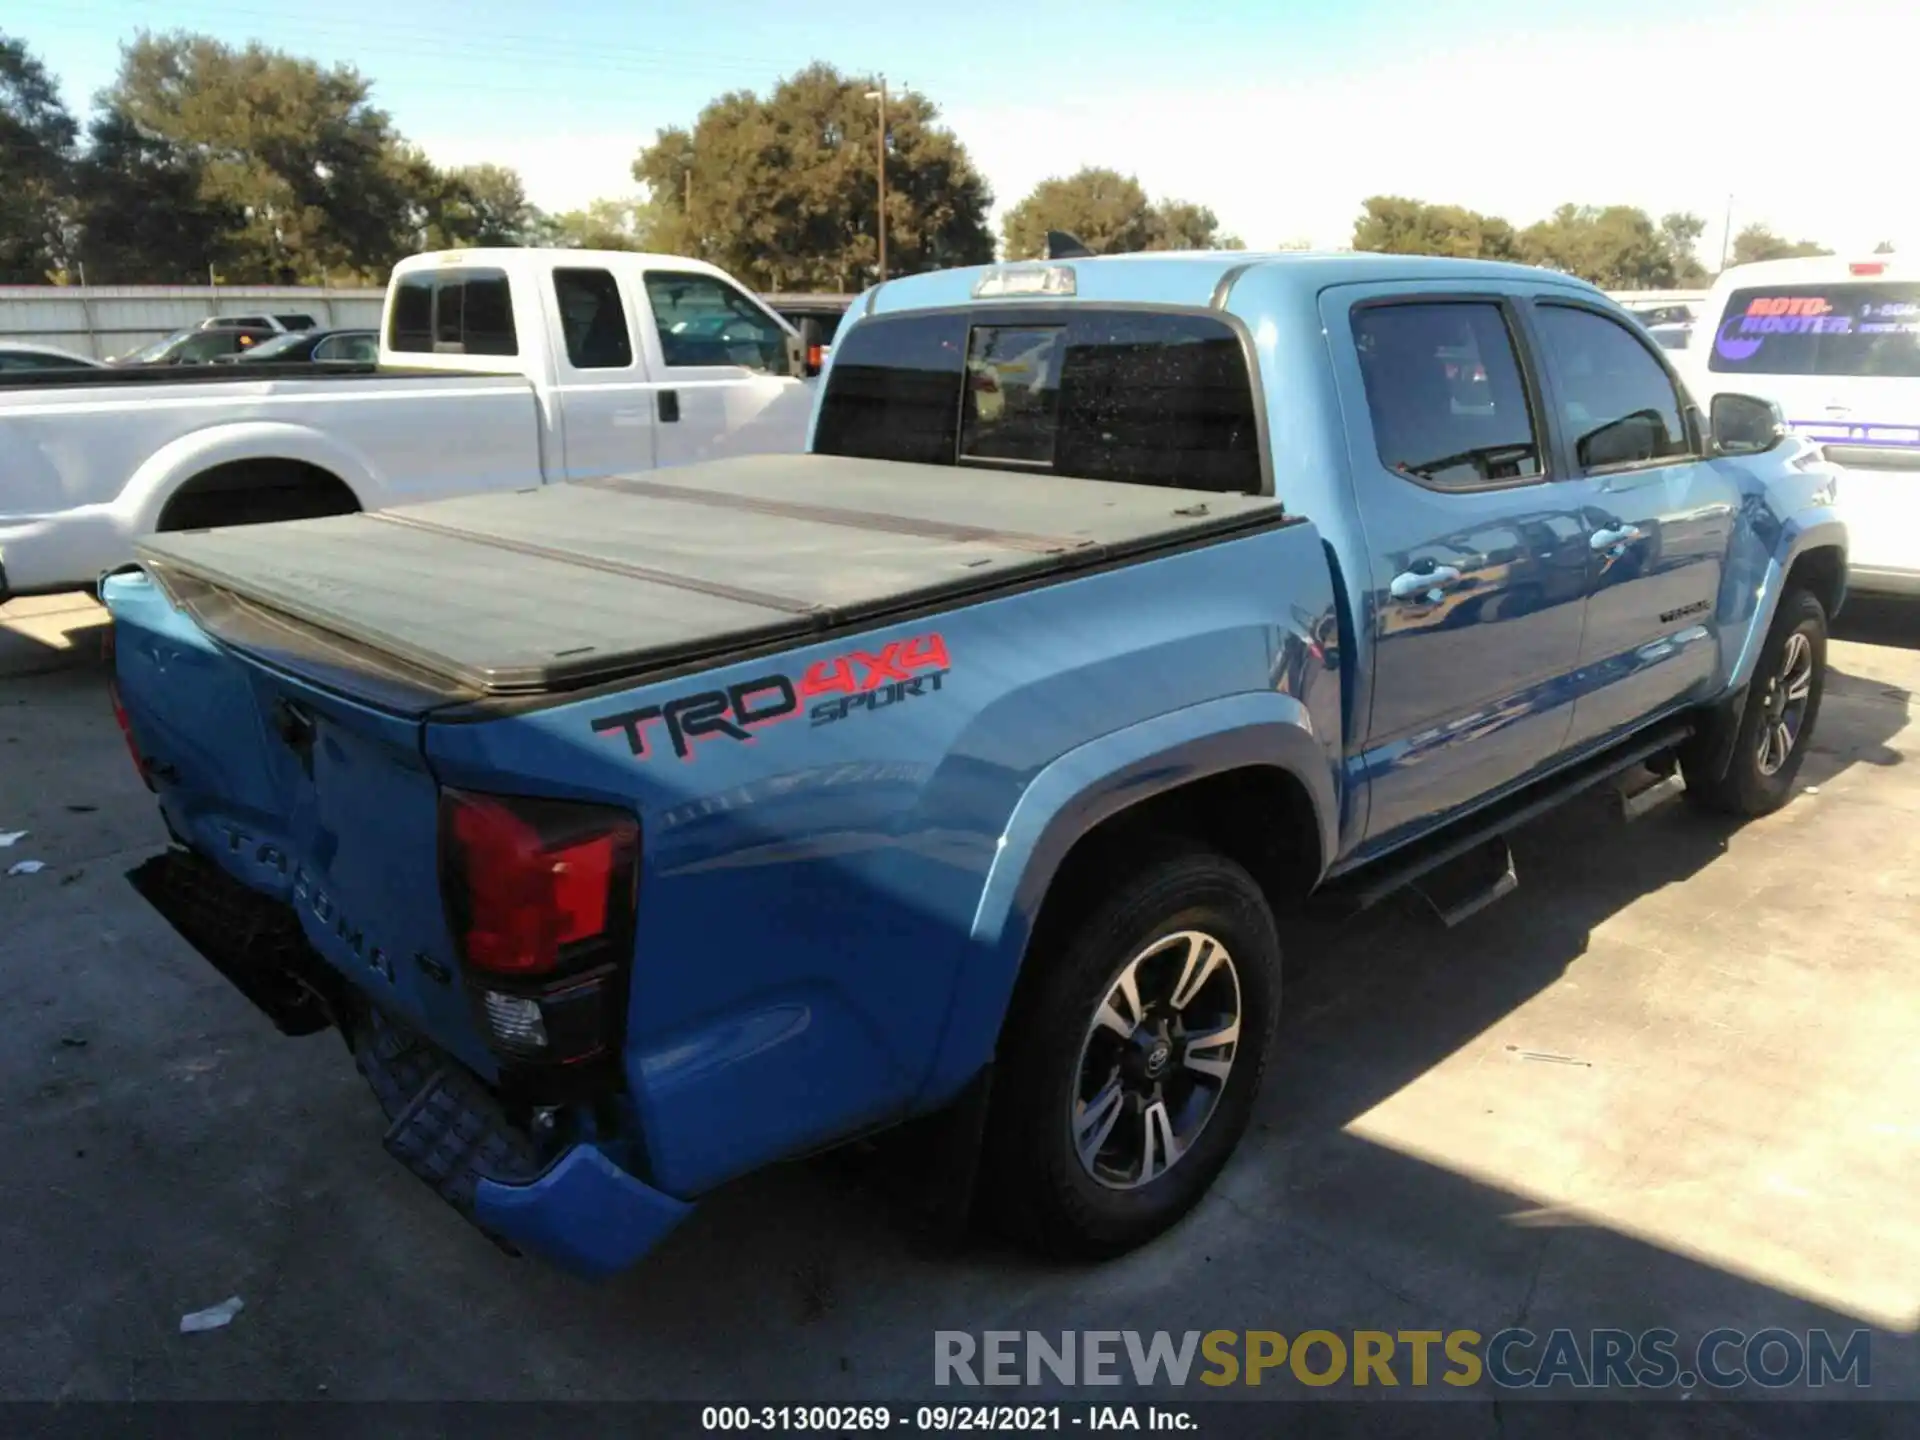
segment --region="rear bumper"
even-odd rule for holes
[[[633,1265],[671,1232],[694,1208],[641,1183],[592,1144],[579,1144],[568,1150],[534,1182],[513,1185],[483,1178],[474,1189],[474,1220],[485,1229],[560,1268],[587,1278],[607,1277]]]
[[[290,1035],[310,1034],[337,1024],[348,1031],[356,1062],[391,1121],[383,1143],[391,1155],[488,1236],[584,1278],[606,1277],[633,1265],[679,1224],[694,1207],[643,1184],[592,1143],[575,1143],[550,1158],[540,1157],[524,1131],[511,1126],[492,1091],[444,1051],[352,1000],[339,976],[312,952],[291,910],[248,889],[193,853],[174,849],[144,863],[128,876],[140,894],[245,997]]]

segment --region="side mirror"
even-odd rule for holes
[[[1744,394],[1719,394],[1712,399],[1710,413],[1710,431],[1716,453],[1730,455],[1764,454],[1779,445],[1791,432],[1779,403]]]

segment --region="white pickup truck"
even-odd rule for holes
[[[682,257],[582,250],[478,249],[417,255],[396,266],[386,296],[377,367],[271,366],[51,371],[0,381],[0,596],[84,587],[130,558],[135,539],[148,533],[309,517],[753,453],[802,449],[819,357],[806,338],[718,268]]]

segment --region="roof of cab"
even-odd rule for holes
[[[1206,251],[1202,252],[1146,252],[1112,256],[1008,263],[1068,266],[1076,272],[1076,300],[1187,305],[1209,305],[1223,279],[1255,271],[1286,277],[1308,293],[1343,284],[1412,281],[1550,281],[1597,296],[1599,289],[1575,277],[1532,267],[1502,262],[1366,252],[1289,252]],[[975,266],[894,279],[872,290],[854,308],[854,314],[873,314],[973,304],[973,288],[983,274],[1003,266]],[[1046,303],[1050,297],[1022,297],[1009,303]]]
[[[394,274],[461,266],[486,266],[516,271],[531,267],[595,265],[606,267],[658,267],[705,273],[727,278],[725,271],[705,261],[661,253],[555,247],[475,247],[424,252],[407,257],[395,265]]]

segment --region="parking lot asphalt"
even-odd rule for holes
[[[45,1399],[924,1398],[937,1329],[1532,1329],[1872,1329],[1871,1397],[1920,1400],[1920,1044],[1920,610],[1859,608],[1844,621],[1803,791],[1781,814],[1738,828],[1671,805],[1627,825],[1595,795],[1517,836],[1518,893],[1450,932],[1392,905],[1340,927],[1292,926],[1283,1030],[1254,1130],[1212,1193],[1177,1230],[1138,1253],[1093,1269],[1044,1266],[985,1239],[947,1246],[858,1166],[830,1156],[776,1168],[714,1194],[655,1255],[615,1282],[585,1285],[495,1250],[382,1153],[378,1112],[335,1037],[283,1038],[134,896],[123,875],[164,839],[109,712],[92,611],[37,604],[0,612],[0,832],[25,831],[0,864],[0,1384],[0,1397]],[[246,1307],[226,1329],[182,1336],[179,1317],[236,1294]],[[21,859],[43,861],[39,874],[4,876]]]

